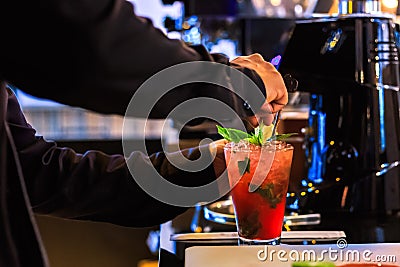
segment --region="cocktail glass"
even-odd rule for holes
[[[281,141],[272,141],[261,147],[243,142],[237,144],[233,143],[228,143],[225,147],[224,151],[230,185],[232,189],[231,194],[236,217],[236,222],[240,244],[279,244],[282,229],[285,210],[286,197],[293,154],[293,146]]]

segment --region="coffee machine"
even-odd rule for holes
[[[308,92],[310,97],[308,126],[303,130],[306,136],[304,146],[306,157],[304,178],[296,190],[297,201],[301,212],[321,212],[321,229],[345,231],[350,242],[400,242],[400,126],[399,103],[399,34],[393,17],[380,12],[379,1],[357,0],[348,1],[340,0],[338,16],[324,17],[297,21],[282,58],[279,70],[282,74],[289,73],[299,81],[299,91]]]

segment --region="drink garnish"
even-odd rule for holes
[[[261,146],[268,142],[273,141],[282,141],[293,135],[297,134],[295,133],[281,134],[277,134],[273,135],[272,132],[274,128],[273,124],[267,126],[260,122],[260,125],[255,128],[253,133],[249,133],[239,130],[231,128],[225,128],[218,125],[216,126],[219,134],[225,139],[229,142],[239,143],[242,140],[246,141],[254,145]]]
[[[244,157],[246,158],[242,161],[238,161],[238,167],[240,175],[244,175],[246,172],[249,173],[250,173],[250,159],[248,157]]]
[[[238,218],[240,227],[240,233],[242,236],[246,236],[247,238],[251,238],[255,237],[258,233],[261,227],[261,223],[259,221],[259,215],[257,211],[256,211],[252,213],[246,218]]]
[[[272,208],[276,208],[277,204],[279,204],[282,200],[283,195],[279,193],[275,195],[274,192],[274,188],[275,186],[273,182],[269,183],[265,186],[261,187],[262,186],[258,187],[257,188],[254,192],[259,194],[270,203],[270,207]],[[256,185],[249,184],[249,187],[254,186]]]

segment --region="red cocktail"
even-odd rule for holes
[[[235,211],[238,232],[240,239],[246,243],[265,244],[275,244],[279,243],[283,222],[285,209],[286,197],[293,154],[293,146],[279,141],[274,141],[262,146],[263,147],[250,144],[240,144],[230,143],[225,146],[225,157],[229,179],[232,189],[231,194]]]

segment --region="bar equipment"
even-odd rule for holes
[[[344,230],[349,241],[358,242],[377,242],[400,241],[400,166],[399,71],[398,32],[392,16],[380,12],[379,1],[356,0],[350,1],[340,0],[338,16],[303,20],[298,21],[286,48],[279,69],[281,73],[291,73],[299,82],[299,91],[310,93],[309,116],[308,125],[305,129],[306,174],[297,189],[298,203],[302,212],[317,212],[322,214],[321,227]]]

